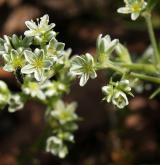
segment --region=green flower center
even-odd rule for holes
[[[31,90],[38,90],[39,87],[37,83],[32,82],[31,81],[28,85]]]
[[[43,68],[43,60],[42,59],[38,59],[34,62],[34,66],[37,68]]]
[[[125,104],[125,99],[121,96],[120,96],[114,100],[118,103],[116,104],[120,105]]]
[[[61,112],[60,117],[61,120],[67,120],[70,116],[71,115],[67,112]]]
[[[87,73],[91,73],[93,69],[92,65],[86,64],[84,67],[84,72]]]
[[[15,57],[15,58],[12,62],[13,67],[16,68],[24,66],[25,62],[23,58],[24,57],[18,56],[20,57]]]
[[[132,4],[131,8],[132,12],[140,12],[142,9],[141,5],[139,3],[136,3]]]

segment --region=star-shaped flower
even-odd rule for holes
[[[119,41],[118,39],[111,40],[111,37],[108,35],[104,36],[103,38],[102,35],[102,34],[100,34],[97,39],[97,51],[98,55],[104,55],[104,54],[106,55],[111,54],[114,49],[115,48]]]
[[[67,149],[66,145],[63,144],[63,140],[55,136],[52,136],[48,138],[47,141],[46,151],[51,153],[55,155],[57,155],[61,158],[64,158],[68,153],[68,147]]]
[[[29,95],[34,98],[35,98],[35,97],[40,99],[41,100],[45,100],[46,98],[46,96],[43,90],[44,89],[43,84],[39,84],[38,82],[34,82],[34,81],[29,80],[25,82],[22,87],[22,91],[27,95]]]
[[[47,97],[51,97],[61,95],[62,93],[67,91],[67,86],[63,83],[59,81],[47,81],[44,85],[43,83],[43,88],[46,90],[44,92]]]
[[[8,57],[4,59],[6,59],[6,63],[4,67],[3,68],[5,71],[10,72],[16,71],[17,68],[20,68],[24,66],[25,64],[25,60],[24,56],[23,51],[22,49],[16,50],[12,49],[10,54],[7,54],[9,55],[5,57]]]
[[[55,37],[53,37],[50,41],[48,45],[46,47],[46,52],[49,57],[53,58],[54,61],[57,61],[63,54],[64,49],[65,45],[64,43],[60,42],[57,41]]]
[[[24,106],[24,104],[20,95],[16,94],[15,94],[10,97],[8,111],[12,113],[22,109]]]
[[[33,37],[34,39],[34,43],[37,44],[45,43],[51,40],[52,38],[56,36],[56,32],[52,30],[55,26],[55,24],[53,23],[49,24],[49,16],[47,15],[45,15],[39,19],[37,19],[37,23],[32,20],[31,21],[27,21],[25,22],[26,26],[30,29],[26,31],[25,30],[24,35],[28,37]]]
[[[38,19],[37,23],[38,21],[37,25],[33,20],[29,21],[27,21],[25,22],[26,26],[30,29],[24,32],[25,36],[32,37],[36,36],[40,36],[45,33],[49,31],[55,27],[55,24],[53,23],[52,22],[49,26],[49,17],[47,14],[45,15],[44,16],[40,18],[40,22]]]
[[[51,116],[55,119],[59,121],[60,124],[66,124],[66,123],[78,120],[78,116],[76,115],[75,110],[77,106],[78,105],[74,102],[73,102],[69,104],[65,104],[63,101],[59,100],[56,104],[53,111],[51,112]]]
[[[44,54],[44,51],[40,49],[35,49],[35,51],[34,52],[26,50],[24,52],[25,58],[28,63],[28,64],[24,66],[21,70],[21,72],[25,74],[29,74],[34,73],[34,76],[37,81],[43,81],[45,78],[45,70],[49,70],[53,63],[54,62],[49,59],[48,60]]]
[[[131,87],[129,85],[129,81],[127,80],[122,80],[118,82],[112,82],[112,81],[106,86],[102,87],[102,91],[105,95],[104,99],[102,100],[106,100],[108,103],[111,102],[119,108],[121,109],[128,105],[128,99],[126,95],[127,94],[131,95],[132,96],[133,96],[131,92]]]
[[[118,107],[120,109],[121,109],[128,105],[128,99],[125,93],[121,91],[117,90],[113,92],[115,93],[114,94],[112,99],[112,103]]]
[[[90,76],[93,79],[97,77],[97,75],[95,69],[95,63],[93,57],[88,53],[86,54],[81,56],[77,56],[73,57],[71,64],[71,66],[70,71],[73,76],[79,76],[80,78],[80,86],[84,86],[87,82]]]
[[[143,0],[124,0],[125,4],[125,7],[122,7],[117,10],[118,13],[127,14],[131,14],[131,18],[132,20],[136,20],[140,15],[142,11],[146,8],[147,4],[148,3]]]

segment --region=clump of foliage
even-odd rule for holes
[[[127,48],[117,39],[112,40],[110,36],[100,34],[97,39],[96,54],[93,56],[88,53],[71,57],[71,49],[65,50],[65,44],[56,40],[57,34],[53,29],[56,25],[53,23],[49,24],[49,16],[45,15],[35,22],[33,20],[24,22],[29,30],[25,31],[23,36],[12,35],[11,37],[5,35],[4,38],[0,38],[0,54],[3,60],[3,68],[5,71],[14,73],[17,80],[21,85],[21,92],[14,93],[8,88],[6,83],[1,80],[0,83],[0,107],[2,110],[6,106],[8,106],[8,111],[13,113],[23,108],[25,103],[32,98],[46,105],[46,112],[45,116],[47,122],[50,127],[50,135],[47,140],[46,151],[63,158],[67,155],[68,151],[67,142],[74,142],[74,131],[78,129],[77,122],[79,118],[75,112],[77,105],[75,102],[69,103],[67,104],[62,101],[62,97],[64,94],[69,92],[70,88],[76,77],[80,78],[79,86],[84,86],[90,78],[95,79],[99,70],[114,70],[109,82],[101,88],[104,95],[103,100],[116,106],[117,108],[122,109],[129,104],[128,96],[133,96],[132,89],[137,89],[139,82],[147,81],[159,85],[160,83],[160,76],[159,72],[160,66],[160,49],[156,40],[151,20],[151,12],[155,5],[159,1],[129,0],[124,0],[125,6],[118,9],[118,13],[127,14],[131,14],[131,19],[134,20],[141,16],[145,18],[147,25],[151,42],[151,43],[143,55],[136,61],[132,60],[131,56]],[[159,87],[151,96],[151,98],[155,97],[160,91]],[[118,80],[114,81],[115,74],[118,75]]]

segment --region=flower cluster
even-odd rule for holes
[[[132,20],[136,20],[140,15],[142,11],[146,8],[147,4],[148,3],[143,0],[124,0],[125,4],[125,7],[122,7],[117,10],[119,12],[117,13],[127,14],[131,14],[131,18]]]
[[[27,78],[22,86],[22,91],[23,91],[25,95],[30,96],[33,98],[36,98],[42,101],[45,101],[46,99],[56,97],[63,94],[64,93],[68,91],[68,89],[67,84],[64,83],[60,81],[54,81],[54,80],[52,81],[48,80],[42,83],[36,82],[32,80],[29,77],[28,80]]]
[[[52,137],[47,139],[47,150],[56,155],[60,157],[64,157],[68,152],[67,144],[64,142],[69,141],[73,142],[73,131],[77,129],[76,121],[78,120],[78,116],[75,113],[76,104],[74,103],[67,105],[64,104],[63,101],[56,101],[60,100],[63,94],[68,92],[73,78],[69,71],[71,63],[70,57],[71,53],[71,49],[64,50],[65,44],[60,42],[56,39],[56,33],[53,29],[55,25],[54,23],[49,24],[49,15],[45,15],[39,19],[35,23],[33,20],[25,22],[26,26],[30,29],[24,32],[25,37],[14,35],[10,37],[5,35],[4,38],[0,38],[0,54],[3,60],[3,69],[8,72],[13,72],[19,82],[21,86],[21,92],[16,93],[12,93],[4,82],[0,80],[0,108],[2,109],[8,104],[8,111],[12,113],[17,111],[23,108],[26,101],[30,99],[35,99],[40,102],[46,105],[49,110],[49,115],[46,116],[50,125],[53,133]]]
[[[5,38],[0,40],[0,54],[4,59],[5,64],[3,68],[6,71],[11,72],[15,72],[20,69],[21,74],[33,75],[34,78],[38,81],[43,81],[48,78],[48,74],[49,70],[54,70],[54,66],[59,62],[58,59],[62,57],[64,53],[64,43],[58,42],[55,37],[56,37],[56,32],[52,30],[55,25],[56,24],[47,24],[49,23],[49,19],[48,15],[45,15],[38,20],[38,24],[37,24],[31,20],[32,21],[26,21],[26,24],[29,29],[29,30],[25,31],[25,35],[24,39],[22,36],[18,37],[19,36],[14,35],[11,37],[5,36],[3,37]],[[33,47],[34,45],[35,49],[33,50],[32,46]],[[35,47],[38,46],[38,48]]]
[[[53,130],[53,135],[48,138],[47,142],[46,151],[59,156],[60,158],[64,158],[68,153],[68,149],[66,145],[66,142],[72,142],[73,144],[74,140],[73,131],[75,131],[78,127],[76,123],[74,123],[78,120],[78,116],[75,114],[75,110],[77,106],[75,102],[68,104],[66,104],[62,101],[60,100],[55,103],[53,110],[51,109],[49,109],[46,115],[48,119],[50,125]]]
[[[1,63],[2,67],[5,71],[13,73],[21,86],[21,91],[16,93],[12,93],[4,82],[0,80],[0,109],[3,109],[8,104],[8,112],[14,112],[23,108],[26,101],[34,99],[42,103],[47,107],[46,116],[46,120],[51,131],[47,140],[46,151],[63,158],[68,154],[68,142],[74,142],[74,132],[78,127],[76,122],[80,119],[75,112],[77,106],[75,102],[66,105],[61,99],[64,94],[69,92],[71,86],[76,77],[80,78],[79,86],[84,86],[90,78],[95,79],[99,70],[108,71],[108,77],[121,78],[121,80],[117,82],[110,81],[108,85],[102,87],[102,91],[105,96],[103,100],[105,100],[109,103],[113,103],[117,107],[121,109],[129,104],[127,95],[133,96],[130,89],[136,87],[135,82],[142,80],[147,80],[151,82],[160,84],[160,79],[158,70],[160,61],[159,54],[159,48],[154,35],[151,22],[150,11],[147,10],[146,14],[142,14],[146,17],[152,43],[151,51],[149,53],[145,52],[141,59],[137,60],[136,63],[132,60],[128,49],[120,43],[118,39],[113,39],[108,35],[103,36],[101,33],[98,37],[95,54],[86,53],[82,55],[78,55],[71,57],[71,49],[64,50],[65,44],[57,40],[57,34],[53,29],[56,25],[53,23],[49,24],[49,16],[45,15],[36,21],[26,21],[25,24],[29,29],[24,32],[24,37],[15,35],[15,34],[10,37],[5,35],[3,38],[0,38],[0,55],[3,60]],[[130,13],[132,20],[136,20],[142,12],[146,10],[147,3],[143,0],[124,0],[125,4],[125,7],[119,8],[117,12],[126,14]],[[160,93],[160,87],[153,93],[152,97]]]
[[[129,81],[127,80],[122,80],[118,82],[112,82],[112,81],[108,84],[110,85],[104,86],[102,87],[102,91],[106,96],[104,97],[104,101],[105,100],[109,103],[111,102],[119,108],[121,109],[128,105],[128,99],[126,95],[127,94],[128,94],[132,95],[131,91],[131,87],[129,85]]]
[[[9,89],[6,83],[0,80],[0,109],[3,109],[8,103],[8,111],[10,112],[14,112],[23,108],[24,104],[24,101],[23,101],[21,96],[17,94],[12,94]]]

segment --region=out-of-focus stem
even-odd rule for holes
[[[160,84],[160,78],[155,77],[142,74],[131,72],[130,75],[136,78],[143,79],[141,80],[145,80],[155,83]]]
[[[151,15],[150,12],[146,12],[144,16],[147,24],[149,34],[153,49],[154,49],[154,57],[155,57],[154,61],[156,65],[160,63],[160,54],[159,53],[157,44],[154,32],[152,23],[151,19]]]

